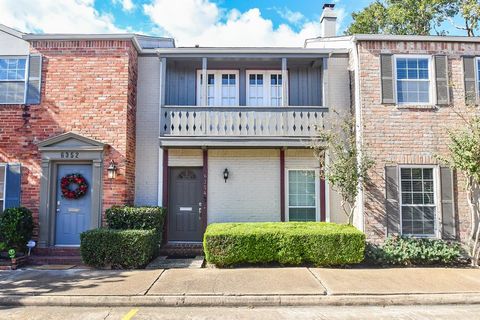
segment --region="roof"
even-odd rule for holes
[[[397,35],[375,34],[354,34],[356,35],[341,36],[331,37],[307,39],[306,42],[324,41],[341,40],[366,41],[414,41],[437,42],[480,42],[480,37],[454,36],[444,36],[430,35],[426,36],[418,35]]]
[[[21,32],[15,29],[14,29],[2,24],[0,24],[0,31],[1,31],[16,37],[18,38],[22,38],[24,34],[24,33]]]
[[[102,34],[30,34],[25,34],[21,37],[26,41],[47,40],[129,40],[133,42],[138,52],[142,52],[146,49],[152,49],[152,44],[155,43],[160,46],[169,47],[174,47],[175,45],[174,40],[171,38],[147,36],[130,33]]]
[[[159,48],[155,50],[158,55],[162,57],[237,57],[241,58],[250,57],[250,58],[257,57],[289,57],[287,56],[298,57],[327,56],[333,53],[348,53],[348,49],[324,49],[314,48],[292,47],[178,47],[174,48]]]

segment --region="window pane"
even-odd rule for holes
[[[423,235],[433,235],[435,231],[435,210],[436,212],[434,193],[433,168],[401,168],[401,179],[402,229],[402,234]]]
[[[429,103],[430,101],[429,89],[430,85],[429,78],[429,63],[427,58],[397,58],[396,63],[397,68],[396,72],[397,90],[397,99],[399,103]]]
[[[5,178],[5,166],[0,166],[0,200],[4,201],[3,200],[4,196]]]
[[[288,173],[288,190],[289,220],[292,221],[316,221],[316,194],[315,171],[311,170],[290,170]]]
[[[315,208],[290,208],[289,211],[289,221],[300,221],[304,222],[309,221],[316,221],[316,212]]]

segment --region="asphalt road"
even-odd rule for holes
[[[0,307],[0,319],[19,320],[39,320],[62,319],[75,320],[79,319],[86,320],[110,320],[114,319],[129,320],[156,319],[258,319],[266,320],[276,319],[326,319],[333,320],[340,319],[344,320],[353,319],[403,319],[407,320],[428,319],[456,319],[480,319],[480,305],[461,305],[453,306],[444,305],[440,306],[407,306],[385,307],[275,307],[249,308],[199,308],[195,307],[183,308],[171,308],[161,307],[155,308],[147,307],[129,308],[125,307],[113,308],[51,307]]]

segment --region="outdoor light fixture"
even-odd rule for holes
[[[225,182],[226,183],[229,176],[229,172],[227,168],[226,167],[223,173],[223,175]]]
[[[28,250],[28,254],[30,257],[31,250],[36,246],[36,242],[34,240],[30,240],[30,242],[29,240],[27,244]]]
[[[116,178],[117,174],[117,166],[113,160],[111,160],[110,163],[109,167],[107,169],[108,174],[108,178],[112,180]]]

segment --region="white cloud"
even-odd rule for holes
[[[133,10],[135,6],[132,1],[133,0],[113,0],[113,3],[116,4],[121,4],[123,11],[128,12]]]
[[[284,19],[293,24],[298,24],[305,18],[303,14],[297,11],[295,11],[295,12],[287,8],[281,8],[283,9],[275,8],[275,11]]]
[[[102,33],[121,32],[122,30],[115,26],[113,17],[109,15],[99,13],[94,7],[94,0],[39,0],[34,2],[30,0],[0,0],[0,19],[1,23],[25,32],[64,33]]]
[[[302,24],[299,31],[295,31],[286,24],[282,24],[275,28],[271,20],[263,18],[258,8],[253,8],[243,12],[233,9],[229,11],[222,10],[214,3],[207,0],[176,0],[174,6],[170,0],[152,0],[152,2],[143,6],[145,14],[157,25],[171,36],[175,37],[180,46],[191,46],[197,44],[204,46],[303,46],[304,40],[319,35],[320,26],[318,21],[307,21]]]

